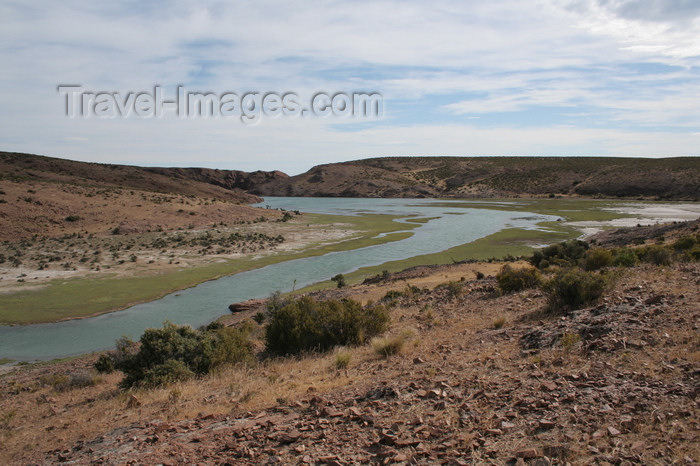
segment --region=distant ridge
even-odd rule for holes
[[[248,203],[259,202],[259,198],[246,192],[254,185],[288,177],[280,172],[259,172],[250,173],[232,170],[219,170],[199,168],[160,168],[81,162],[31,154],[8,152],[0,152],[0,180],[58,182],[77,185],[127,188],[164,193],[189,195],[214,198],[231,202]]]
[[[700,201],[700,157],[681,157],[656,159],[642,158],[582,157],[383,157],[314,166],[306,173],[286,178],[280,177],[254,187],[248,192],[263,196],[396,197],[449,197],[472,198],[517,197],[551,197],[562,196],[573,197]]]
[[[302,174],[291,177],[280,171],[260,171],[250,172],[204,168],[148,167],[81,162],[29,154],[0,152],[0,180],[43,181],[95,186],[130,188],[148,191],[207,197],[238,203],[252,203],[260,201],[259,196],[347,197],[444,197],[467,198],[528,197],[570,197],[700,201],[700,157],[646,158],[584,157],[383,157],[319,165]]]

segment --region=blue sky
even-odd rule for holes
[[[258,1],[116,1],[112,2],[0,0],[0,150],[28,152],[86,161],[167,166],[202,166],[240,170],[279,169],[294,175],[321,163],[391,155],[589,155],[654,157],[700,154],[700,2],[696,0],[648,0],[416,1],[290,2]],[[60,84],[81,84],[88,92],[146,92],[159,84],[168,98],[175,95],[178,84],[196,92],[295,92],[303,102],[317,92],[379,92],[383,97],[384,117],[377,119],[333,117],[264,117],[252,126],[232,117],[180,118],[167,112],[160,118],[66,118],[63,97],[56,89]]]

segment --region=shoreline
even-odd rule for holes
[[[89,318],[123,310],[138,304],[154,301],[170,294],[197,286],[203,283],[239,273],[261,268],[272,264],[339,251],[396,241],[411,233],[404,231],[419,226],[402,224],[393,221],[399,217],[390,215],[345,217],[315,214],[307,214],[297,221],[297,234],[305,238],[281,244],[281,247],[236,258],[208,258],[197,261],[192,265],[165,272],[151,269],[149,273],[133,277],[113,274],[107,277],[97,277],[87,274],[79,278],[57,279],[44,284],[41,288],[32,288],[0,294],[0,304],[9,307],[14,301],[28,309],[27,299],[50,301],[51,292],[86,293],[96,286],[124,290],[135,283],[152,282],[160,288],[157,292],[147,289],[148,295],[142,299],[127,301],[98,311],[51,319],[42,318],[9,321],[6,316],[1,326],[22,326],[54,323]],[[176,285],[163,288],[163,282],[177,281]],[[314,229],[314,224],[324,228]],[[295,227],[291,222],[287,226]]]
[[[492,235],[440,252],[364,268],[347,274],[346,278],[354,283],[387,268],[396,271],[417,265],[442,264],[470,259],[481,260],[508,255],[520,255],[539,245],[577,237],[584,239],[601,230],[640,223],[654,223],[664,218],[668,221],[689,220],[700,217],[700,204],[625,202],[613,208],[605,207],[610,201],[549,200],[521,199],[499,200],[508,205],[493,205],[489,202],[479,206],[467,201],[471,207],[529,211],[536,213],[553,214],[552,203],[573,203],[585,209],[578,213],[557,209],[561,217],[568,218],[563,222],[541,222],[539,230],[504,229]],[[162,288],[141,299],[127,301],[111,307],[79,315],[18,321],[3,321],[0,325],[13,326],[53,323],[89,318],[126,309],[135,305],[152,301],[206,282],[276,263],[340,250],[355,249],[371,243],[376,244],[403,239],[398,231],[419,226],[421,222],[409,221],[398,223],[395,216],[378,228],[374,225],[376,217],[305,214],[302,218],[295,220],[297,224],[309,222],[296,233],[314,233],[313,237],[281,244],[281,251],[275,249],[251,254],[243,258],[211,258],[202,259],[187,267],[171,271],[156,270],[136,279],[156,281]],[[103,284],[118,286],[127,283],[117,274],[103,278],[86,275],[80,278],[57,279],[53,286],[75,286],[79,289],[97,281]],[[37,289],[27,287],[23,290],[0,293],[0,303],[21,293],[36,295]],[[191,276],[175,285],[163,288],[162,282],[180,273]],[[296,292],[326,288],[331,282],[319,282]],[[321,235],[311,224],[325,227]],[[607,218],[604,220],[590,220],[590,216]],[[590,212],[590,205],[596,205],[596,212]],[[52,286],[50,282],[39,286]]]

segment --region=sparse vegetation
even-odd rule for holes
[[[378,355],[386,358],[393,355],[400,353],[403,348],[406,341],[405,337],[401,335],[377,338],[372,340],[372,345],[374,352]]]
[[[346,369],[349,365],[351,358],[351,353],[347,349],[343,348],[339,348],[334,355],[333,362],[334,360],[334,365],[335,369],[339,370]]]
[[[615,259],[612,251],[608,249],[600,247],[595,247],[586,251],[581,261],[581,267],[585,270],[592,271],[613,265]]]
[[[271,353],[283,355],[290,354],[297,354],[310,351],[324,351],[336,346],[361,344],[385,330],[389,322],[389,315],[387,309],[380,305],[363,306],[354,300],[336,300],[318,301],[310,297],[306,296],[295,300],[281,302],[271,309],[269,320],[265,332],[266,349]]]
[[[662,245],[658,245],[650,245],[637,249],[637,255],[642,262],[644,262],[659,266],[667,266],[671,264],[673,256],[670,248]]]
[[[56,373],[39,378],[39,382],[44,385],[49,385],[55,390],[59,392],[92,386],[99,382],[100,378],[90,371],[86,371],[82,370],[68,374],[58,374]]]
[[[155,387],[167,385],[197,376],[206,374],[225,364],[252,362],[252,353],[245,330],[212,325],[197,331],[188,326],[177,326],[167,321],[161,329],[147,329],[141,337],[138,347],[123,339],[117,345],[117,350],[106,356],[111,360],[111,364],[106,362],[105,358],[99,358],[96,368],[106,371],[113,367],[124,372],[125,376],[120,385],[125,388],[136,386],[141,387]]]
[[[581,338],[579,333],[568,332],[563,334],[561,338],[560,343],[563,349],[567,352],[571,351],[580,341],[581,343]]]
[[[600,298],[609,285],[609,280],[605,277],[599,274],[592,272],[584,271],[577,268],[569,268],[559,272],[552,278],[548,280],[543,284],[543,288],[546,292],[548,296],[548,310],[550,313],[557,314],[565,313],[594,303]]]
[[[505,324],[507,320],[504,316],[494,319],[493,324],[494,328],[497,329],[501,329]]]
[[[503,292],[508,293],[520,291],[524,289],[538,287],[542,279],[540,274],[537,269],[530,267],[515,269],[508,264],[505,264],[496,277],[499,287]]]
[[[585,241],[577,240],[571,240],[547,246],[540,250],[534,252],[530,260],[533,265],[540,269],[544,269],[552,265],[561,266],[563,267],[577,265],[590,246]]]
[[[331,281],[335,282],[337,284],[337,288],[342,288],[346,286],[346,282],[345,278],[343,274],[337,274],[331,278]]]

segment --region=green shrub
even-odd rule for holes
[[[381,300],[382,301],[393,301],[402,297],[405,296],[405,293],[401,291],[397,290],[389,290],[384,296]]]
[[[676,240],[673,244],[673,248],[677,250],[690,250],[697,244],[694,236],[690,235],[686,235]]]
[[[334,367],[339,370],[344,369],[348,367],[351,359],[351,353],[343,348],[339,348],[334,357]]]
[[[183,360],[167,359],[163,363],[152,366],[143,371],[138,384],[143,387],[150,388],[170,385],[174,383],[190,379],[195,376],[195,372],[193,372]]]
[[[372,340],[372,346],[375,353],[385,358],[400,353],[406,341],[405,335],[398,335],[391,337],[376,338]]]
[[[534,252],[529,261],[537,268],[542,269],[552,265],[565,266],[576,265],[590,247],[585,241],[577,240],[570,240],[568,241],[550,245],[540,250]]]
[[[269,352],[282,355],[297,354],[307,351],[318,350],[324,351],[335,346],[352,345],[359,345],[385,330],[389,320],[389,315],[385,306],[364,306],[354,300],[338,300],[318,301],[306,296],[272,308],[265,334],[266,347]]]
[[[543,288],[548,296],[548,310],[552,313],[564,313],[570,310],[574,310],[594,303],[602,296],[608,286],[608,280],[604,277],[598,274],[581,270],[577,268],[572,268],[561,271],[552,278],[544,283]]]
[[[598,247],[587,250],[581,261],[581,266],[584,270],[591,271],[607,267],[612,265],[614,261],[613,253],[608,249]]]
[[[637,249],[637,254],[640,260],[644,262],[659,266],[666,266],[671,264],[672,260],[672,255],[671,251],[668,247],[660,245],[651,245]]]
[[[94,364],[95,369],[100,373],[104,373],[108,374],[114,372],[115,368],[114,360],[110,356],[106,354],[102,354]]]
[[[700,261],[700,244],[698,245],[697,245],[690,251],[689,252],[690,259],[696,261]]]
[[[541,276],[537,269],[528,267],[528,268],[513,269],[509,264],[504,265],[496,276],[499,288],[504,292],[507,293],[520,291],[527,288],[533,288],[539,286],[541,280]]]
[[[338,274],[331,278],[331,281],[333,281],[337,283],[337,288],[342,288],[346,286],[346,283],[345,278],[343,274]]]
[[[570,332],[565,332],[560,339],[560,343],[564,350],[567,352],[571,351],[580,341],[581,343],[581,338],[578,333]]]
[[[196,331],[188,326],[178,326],[167,321],[161,329],[148,328],[141,337],[138,347],[127,339],[123,338],[117,342],[117,349],[108,356],[114,368],[121,370],[126,375],[121,384],[124,389],[135,386],[152,387],[165,385],[207,373],[222,365],[250,361],[252,356],[247,333],[243,330],[213,325]],[[110,367],[102,356],[98,362],[103,369]]]
[[[450,297],[458,297],[462,293],[463,289],[463,283],[456,281],[450,281],[439,285],[435,288],[446,288]]]
[[[634,250],[626,247],[622,248],[613,250],[613,265],[621,267],[633,267],[637,262],[637,256]]]

